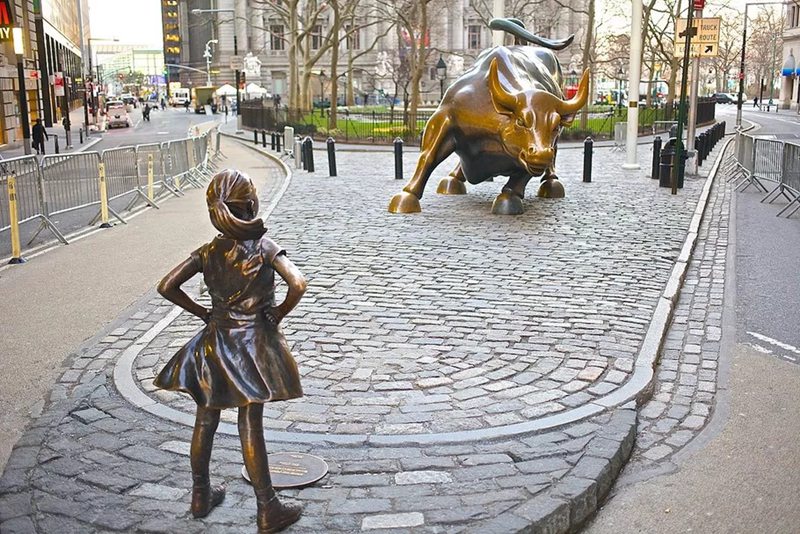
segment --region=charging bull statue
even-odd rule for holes
[[[438,108],[426,125],[421,145],[421,154],[413,177],[401,192],[391,199],[388,210],[393,213],[410,213],[422,211],[419,202],[432,171],[454,151],[459,157],[461,163],[438,185],[437,192],[441,194],[466,194],[465,182],[477,184],[498,176],[508,176],[509,180],[493,203],[492,213],[514,215],[524,213],[522,201],[527,183],[535,176],[542,176],[538,196],[548,198],[562,198],[565,191],[554,173],[556,142],[562,128],[570,124],[579,110],[586,104],[589,92],[589,70],[583,73],[576,95],[570,100],[563,99],[561,66],[552,50],[561,50],[571,43],[574,36],[561,40],[548,40],[529,33],[517,19],[493,19],[490,24],[491,29],[507,31],[515,36],[515,45],[494,47],[482,53],[474,65],[448,88]],[[526,45],[522,41],[537,44],[543,48]]]

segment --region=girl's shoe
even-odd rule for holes
[[[207,516],[211,510],[223,501],[225,497],[225,487],[221,485],[212,487],[207,483],[203,485],[194,484],[192,492],[191,512],[194,518],[202,518]]]

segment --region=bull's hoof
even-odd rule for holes
[[[537,193],[537,196],[541,198],[565,198],[565,191],[561,182],[556,179],[547,179],[541,183]]]
[[[392,213],[413,213],[420,212],[421,208],[418,197],[411,193],[403,191],[393,196],[388,207],[388,211]]]
[[[440,181],[437,188],[437,193],[444,195],[463,195],[467,193],[464,182],[452,176],[448,176]]]
[[[496,198],[493,203],[492,210],[492,214],[503,215],[518,215],[524,213],[522,201],[516,194],[506,191],[502,191]]]

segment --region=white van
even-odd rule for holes
[[[190,89],[186,88],[173,89],[172,92],[170,104],[173,106],[184,106],[186,102],[191,100]]]

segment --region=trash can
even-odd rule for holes
[[[661,151],[660,162],[659,187],[671,187],[671,175],[675,162],[675,158],[677,139],[671,137]],[[681,162],[677,178],[677,187],[682,188],[684,184],[684,177],[687,158],[687,153],[685,149],[682,152]]]

